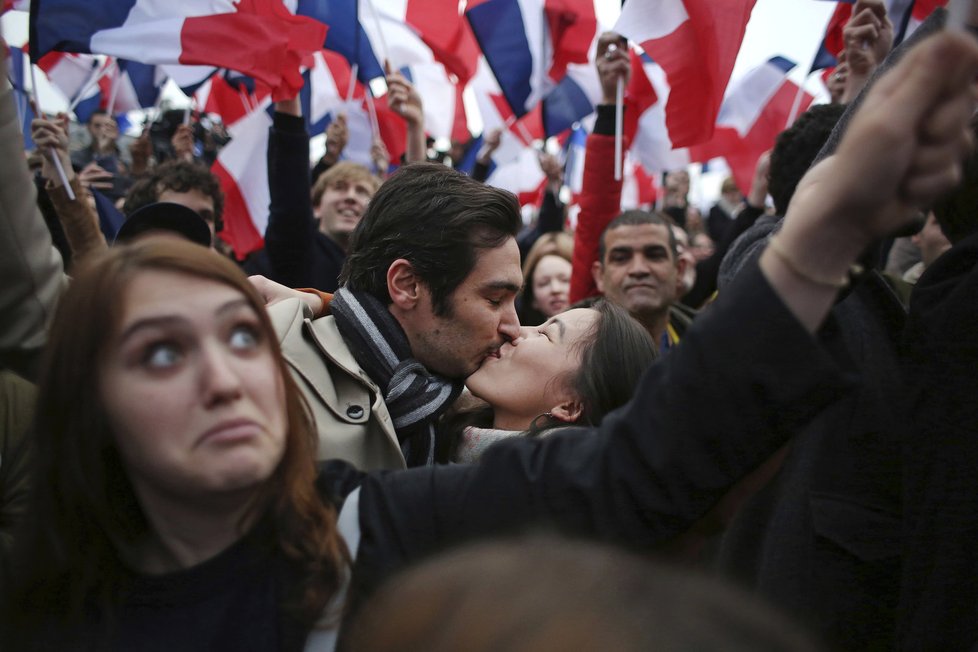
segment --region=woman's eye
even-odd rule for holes
[[[231,348],[244,350],[256,348],[258,344],[258,337],[256,329],[251,326],[245,325],[234,327],[229,337],[229,344]]]
[[[143,361],[146,366],[155,369],[165,369],[173,366],[180,360],[180,353],[177,346],[171,343],[160,343],[149,346],[144,356]]]

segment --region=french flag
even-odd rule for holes
[[[614,30],[639,44],[663,70],[670,89],[665,109],[669,139],[676,148],[707,141],[712,135],[716,118],[756,0],[661,0],[657,2],[641,2],[635,0],[625,3]]]
[[[111,72],[98,81],[105,109],[111,108],[113,114],[152,107],[156,104],[166,79],[166,74],[160,67],[131,61],[115,59],[111,64]]]
[[[644,169],[656,173],[682,168],[691,162],[688,148],[674,145],[667,125],[669,101],[672,90],[666,78],[666,72],[646,53],[639,54],[633,50],[630,54],[632,71],[630,83],[626,90],[624,132],[630,153]]]
[[[509,191],[516,195],[521,206],[537,205],[540,201],[546,182],[546,177],[539,165],[538,152],[532,148],[525,148],[515,160],[496,166],[486,181],[487,184]]]
[[[265,110],[271,101],[267,98],[256,110],[249,112],[232,124],[225,124],[232,139],[220,152],[211,170],[219,180],[225,194],[224,227],[220,235],[232,248],[239,259],[263,246],[263,235],[267,226],[270,198],[267,175],[267,154],[269,130],[273,120]]]
[[[50,82],[70,102],[76,99],[80,93],[94,90],[96,78],[106,71],[101,71],[100,63],[94,55],[84,54],[74,54],[58,52],[49,52],[37,62],[37,66],[43,71]]]
[[[541,118],[545,135],[549,137],[561,133],[592,112],[594,106],[601,98],[600,82],[594,69],[593,56],[600,31],[596,15],[594,0],[477,0],[468,2],[466,15],[486,60],[513,115],[519,118],[542,105]]]
[[[296,14],[311,17],[331,26],[323,47],[343,55],[350,64],[358,66],[358,78],[365,83],[375,78],[384,76],[383,61],[386,57],[395,68],[437,62],[463,84],[474,75],[478,48],[467,26],[461,18],[457,0],[297,0]]]
[[[414,86],[423,99],[423,105],[426,131],[431,137],[467,141],[469,137],[464,105],[462,97],[463,86],[453,82],[447,70],[439,62],[430,64],[418,64],[401,68],[400,71]]]
[[[374,78],[384,76],[383,63],[376,55],[370,40],[359,20],[359,0],[298,0],[295,14],[309,17],[331,26],[321,47],[342,55],[351,65],[356,65],[358,70],[358,79],[365,83]]]
[[[894,47],[899,44],[907,37],[938,7],[946,6],[948,0],[887,0],[886,5],[889,18],[894,27]],[[838,57],[844,49],[843,29],[851,17],[855,0],[838,0],[836,8],[828,23],[824,37],[814,61],[811,71],[833,68],[838,62]]]
[[[291,97],[303,83],[299,68],[308,55],[320,49],[326,36],[326,25],[312,19],[291,14],[279,0],[211,0],[205,3],[192,0],[34,0],[31,6],[30,27],[31,58],[36,61],[50,51],[98,53],[149,64],[182,64],[218,66],[240,71],[256,78],[274,91],[276,97]]]
[[[691,159],[704,162],[715,157],[724,157],[739,188],[750,188],[757,160],[766,151],[772,148],[777,137],[789,125],[789,120],[807,110],[814,98],[806,92],[800,92],[799,86],[788,79],[788,73],[795,67],[795,63],[783,57],[776,56],[749,72],[728,92],[718,116],[716,129],[713,140],[690,149]]]
[[[493,162],[498,165],[509,163],[519,158],[525,149],[544,137],[541,108],[539,104],[521,117],[517,117],[511,109],[484,57],[480,59],[476,75],[469,85],[473,92],[483,123],[483,134],[488,133],[497,129],[501,130],[500,144],[493,156]]]

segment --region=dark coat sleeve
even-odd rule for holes
[[[846,377],[835,361],[783,306],[755,265],[691,327],[681,345],[646,371],[632,402],[607,416],[599,428],[570,428],[546,438],[521,438],[492,447],[477,466],[440,467],[370,476],[362,485],[360,499],[361,540],[354,572],[354,600],[371,592],[386,576],[411,561],[458,541],[517,532],[547,523],[561,532],[645,548],[659,544],[686,530],[715,505],[736,482],[771,456],[793,433],[845,390]]]
[[[302,118],[276,112],[269,136],[268,153],[268,177],[270,196],[270,213],[265,235],[265,248],[272,271],[271,279],[290,287],[314,287],[313,264],[317,228],[313,216],[309,180],[309,139]]]

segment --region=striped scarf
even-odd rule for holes
[[[384,400],[393,420],[395,430],[409,465],[432,464],[434,460],[435,441],[434,420],[460,396],[464,384],[431,373],[413,357],[408,340],[399,324],[384,305],[373,296],[343,286],[334,295],[328,309],[335,319],[339,331],[357,362],[381,389]]]

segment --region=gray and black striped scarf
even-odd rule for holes
[[[368,294],[343,287],[334,294],[329,307],[341,334],[355,359],[381,390],[409,466],[432,464],[434,460],[435,441],[434,422],[460,395],[463,385],[432,373],[413,357],[409,342],[400,325],[382,302]]]

